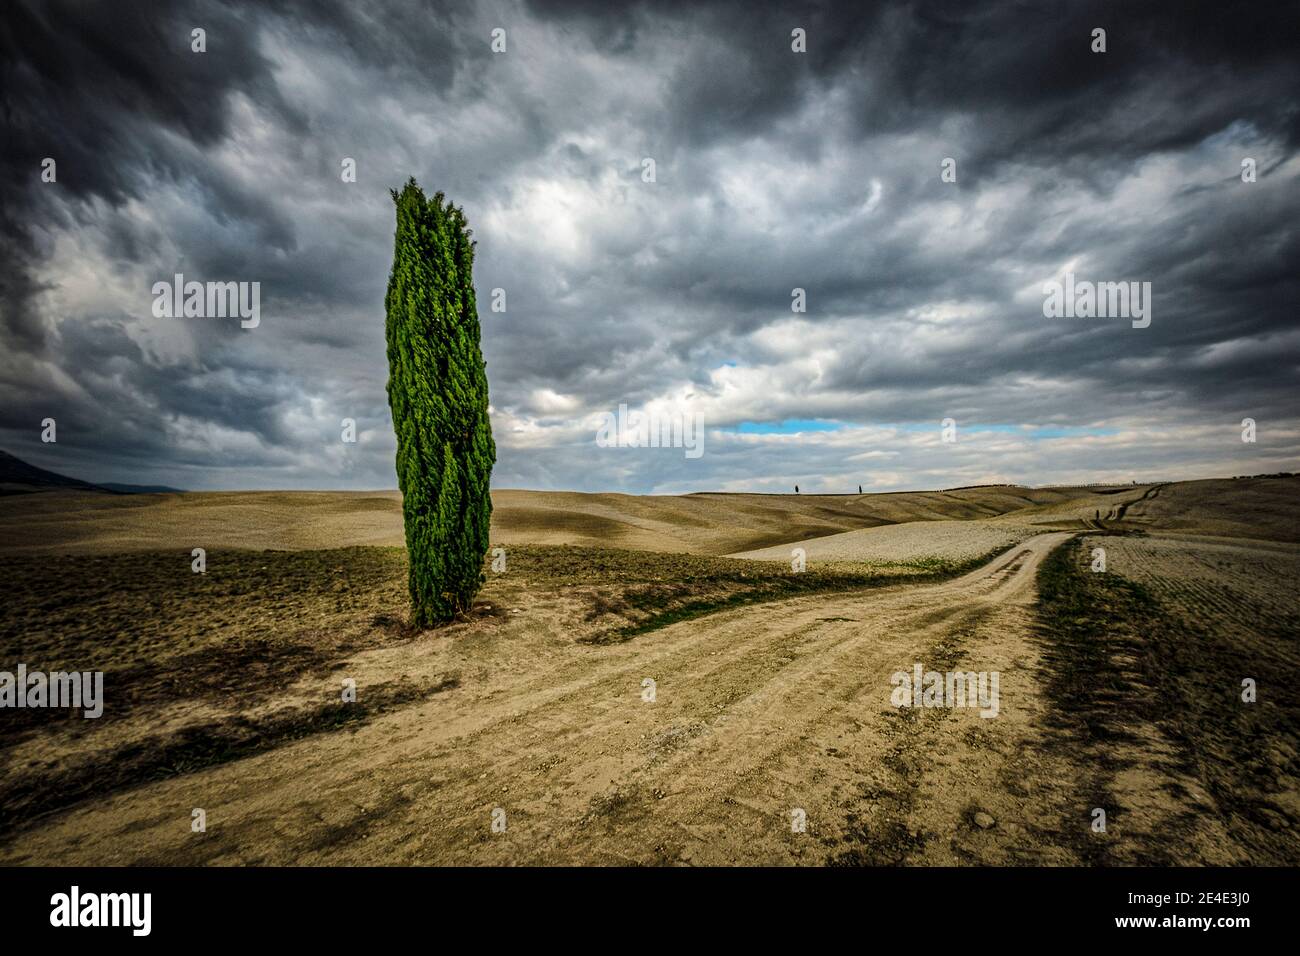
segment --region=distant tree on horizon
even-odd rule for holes
[[[390,190],[396,209],[394,256],[385,299],[387,352],[389,366],[388,395],[397,442],[396,463],[408,553],[412,625],[423,627],[445,622],[469,608],[484,579],[483,564],[489,545],[491,506],[489,483],[496,452],[488,413],[488,386],[480,343],[480,327],[472,278],[474,247],[464,214],[439,192],[429,200],[412,177],[400,192]]]

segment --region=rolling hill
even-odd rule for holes
[[[158,485],[140,485],[104,482],[96,484],[73,478],[32,465],[0,449],[0,495],[9,495],[58,490],[70,490],[124,494],[179,493],[181,489]]]

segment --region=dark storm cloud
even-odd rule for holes
[[[39,179],[43,157],[56,158],[60,190],[83,202],[98,198],[114,206],[145,194],[159,177],[178,178],[190,171],[185,152],[169,148],[165,138],[176,136],[201,149],[222,139],[229,129],[229,93],[236,89],[271,105],[283,123],[297,122],[270,79],[268,62],[251,46],[252,36],[233,11],[215,3],[183,4],[174,2],[93,4],[62,2],[8,4],[0,28],[6,144],[1,167],[5,183],[2,217],[4,316],[7,332],[30,346],[44,341],[44,330],[30,303],[34,288],[22,278],[38,254],[38,223],[59,215],[44,204]],[[222,59],[191,56],[189,30],[201,23],[223,47]],[[211,196],[216,205],[239,204],[241,198],[219,190]],[[134,238],[124,235],[128,255]]]
[[[728,0],[724,2],[636,3],[614,13],[601,2],[532,3],[535,13],[580,25],[597,38],[666,28],[669,20],[690,56],[674,73],[671,90],[675,119],[693,140],[760,134],[774,120],[799,108],[810,95],[844,85],[862,136],[907,129],[946,114],[979,113],[983,160],[1041,154],[1053,163],[1098,154],[1129,157],[1192,145],[1234,121],[1245,120],[1286,137],[1289,146],[1300,144],[1300,109],[1277,93],[1300,78],[1294,46],[1300,15],[1294,6],[1214,1],[1143,5],[1122,0],[1104,2],[910,3],[757,3]],[[794,26],[809,32],[809,57],[785,57]],[[1095,26],[1109,30],[1106,56],[1094,56],[1086,40]],[[1124,113],[1143,103],[1163,108],[1124,120]]]
[[[228,3],[173,0],[159,3],[9,3],[0,33],[6,142],[0,198],[0,447],[87,478],[214,487],[392,486],[392,440],[386,405],[382,302],[391,250],[391,188],[411,175],[464,205],[479,241],[476,269],[499,452],[496,485],[673,490],[849,483],[949,485],[992,478],[1029,480],[1268,470],[1300,449],[1295,321],[1300,117],[1290,91],[1300,87],[1296,7],[1221,3],[786,4],[726,3]],[[712,432],[704,459],[593,448],[591,418],[617,404],[702,407]],[[1155,321],[1142,331],[1121,322],[1044,319],[1041,285],[1069,267],[1088,280],[1153,282]],[[190,279],[261,281],[263,325],[153,319],[148,289],[179,271]],[[965,424],[1058,423],[1101,432],[1039,441],[1028,432],[972,430],[961,449],[934,447],[927,429],[949,415]],[[833,419],[841,430],[804,435],[734,432],[740,422]],[[1257,417],[1268,440],[1243,448],[1232,429],[1243,416]],[[40,445],[37,424],[48,415],[60,421],[59,446]],[[341,445],[338,424],[351,416],[363,433],[358,446]],[[509,52],[493,55],[488,40],[493,28],[507,29]],[[1259,183],[1240,182],[1242,157],[1258,160]],[[58,159],[58,184],[39,182],[45,156]],[[958,183],[939,181],[941,158],[957,159]],[[357,183],[340,182],[341,158],[357,160]],[[507,289],[508,312],[489,312],[494,287]],[[790,52],[793,28],[807,30],[808,53]],[[1092,28],[1107,29],[1107,52],[1090,52]],[[808,313],[790,313],[794,287],[806,289]],[[206,29],[208,53],[190,52],[193,28]],[[656,159],[657,183],[641,182],[642,158]]]

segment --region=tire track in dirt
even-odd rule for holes
[[[1035,572],[1044,555],[1071,535],[1054,532],[1029,539],[975,571],[946,582],[797,598],[680,623],[613,647],[573,647],[557,662],[485,696],[461,690],[376,720],[366,727],[135,790],[52,819],[0,853],[45,861],[271,863],[873,862],[1004,861],[1023,853],[1041,800],[1024,785],[1017,794],[1006,783],[1044,775],[1026,749],[1037,707],[1031,630]],[[917,664],[1003,673],[1000,719],[983,721],[974,710],[900,711],[890,705],[890,675]],[[191,806],[204,806],[217,825],[200,838],[187,832]],[[1009,824],[985,831],[970,824],[972,801]],[[789,812],[806,810],[807,833],[792,833]],[[506,810],[507,832],[491,833],[491,813]],[[643,703],[641,680],[656,680],[656,701]]]
[[[1163,484],[1156,484],[1147,489],[1140,497],[1122,503],[1108,515],[1108,520],[1123,520],[1131,507],[1156,498],[1164,486]]]

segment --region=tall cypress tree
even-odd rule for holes
[[[472,279],[474,247],[464,214],[439,192],[429,200],[412,177],[400,192],[391,191],[396,208],[394,259],[386,296],[386,338],[390,374],[387,389],[397,442],[396,465],[403,506],[413,624],[423,626],[444,622],[467,608],[483,581],[483,563],[488,548],[491,507],[489,484],[495,453],[488,412],[488,385],[480,345],[480,328]]]

